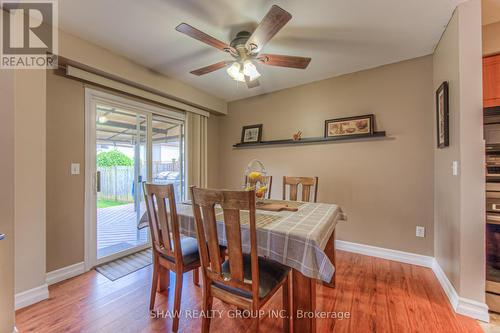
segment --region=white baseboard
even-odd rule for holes
[[[475,301],[470,299],[459,297],[459,301],[457,307],[455,311],[460,314],[488,323],[490,322],[489,311],[488,313],[489,308],[488,308],[487,304]]]
[[[84,262],[81,262],[53,271],[46,273],[46,284],[51,285],[60,282],[84,273],[85,271],[85,266]]]
[[[336,249],[395,261],[431,268],[448,298],[453,310],[457,313],[485,322],[489,322],[488,306],[484,303],[469,299],[460,297],[442,269],[434,257],[378,247],[345,241],[337,240],[335,242]]]
[[[484,303],[469,299],[460,297],[451,283],[440,266],[438,262],[434,258],[432,269],[445,292],[449,300],[451,305],[455,312],[484,322],[489,322],[488,306]]]
[[[406,263],[426,267],[431,268],[433,263],[434,258],[432,257],[406,252],[384,248],[362,244],[339,240],[335,240],[335,245],[336,249],[380,258]]]
[[[46,274],[46,282],[44,285],[19,293],[15,294],[15,309],[17,310],[28,306],[49,298],[48,286],[84,273],[85,269],[84,261],[76,264],[69,266],[50,272]]]
[[[15,294],[15,310],[17,310],[39,302],[49,298],[48,286],[49,285],[45,284],[38,287],[22,292]]]
[[[446,294],[453,309],[456,311],[459,301],[459,297],[457,292],[436,260],[434,258],[433,262],[432,269],[441,286]]]

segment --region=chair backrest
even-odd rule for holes
[[[254,300],[258,300],[259,282],[259,277],[256,234],[255,199],[255,191],[232,191],[205,189],[191,187],[191,193],[194,216],[196,222],[198,242],[200,253],[201,265],[203,269],[203,276],[208,287],[214,282],[251,292]],[[245,282],[244,273],[240,213],[241,209],[249,212],[249,225],[251,260],[252,282]],[[222,274],[221,260],[216,218],[215,205],[220,205],[223,212],[227,251],[230,271],[230,275]]]
[[[272,181],[272,176],[261,176],[262,179],[264,183],[266,183],[267,188],[265,197],[268,199],[272,198],[271,197]],[[245,176],[245,184],[250,184],[251,186],[255,186],[257,182],[259,182],[262,180],[258,179],[248,179],[248,176]]]
[[[176,208],[174,190],[173,184],[153,184],[144,182],[143,185],[146,203],[153,246],[154,250],[167,256],[175,258],[176,262],[182,262],[182,256],[180,244],[180,236],[178,218]]]
[[[316,202],[317,198],[318,185],[319,177],[297,177],[283,176],[283,200],[286,200],[286,186],[289,185],[289,200],[293,201],[297,201],[298,185],[301,184],[302,186],[302,197],[301,201],[308,202],[310,201],[311,193],[314,186],[313,202]]]

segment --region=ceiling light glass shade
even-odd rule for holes
[[[247,60],[244,64],[243,68],[243,72],[244,76],[248,76],[251,82],[252,81],[256,79],[262,75],[257,71],[257,70],[256,66],[250,61]]]
[[[245,82],[244,75],[241,71],[241,67],[239,63],[238,62],[234,62],[227,70],[228,75],[233,79],[237,81],[244,82]]]

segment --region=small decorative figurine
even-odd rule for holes
[[[293,141],[297,141],[301,140],[301,136],[302,132],[300,129],[297,133],[294,133],[292,137]]]

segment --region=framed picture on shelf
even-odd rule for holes
[[[250,125],[242,127],[241,143],[256,143],[261,142],[262,136],[262,124],[259,124],[255,125]]]
[[[342,118],[330,119],[325,121],[325,131],[324,135],[327,139],[327,137],[352,136],[374,134],[374,114],[367,114],[367,115],[348,117]]]
[[[437,128],[437,147],[440,148],[449,147],[449,101],[448,82],[444,81],[436,91],[436,106]]]

